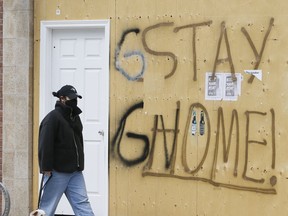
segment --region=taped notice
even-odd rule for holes
[[[209,72],[206,73],[205,92],[205,99],[208,100],[225,100],[236,101],[241,94],[241,86],[242,76],[239,72],[234,75],[236,76],[236,80],[233,80],[232,74],[230,73],[216,73],[214,74],[215,76],[213,77],[213,73]]]
[[[245,73],[248,74],[255,76],[255,77],[261,81],[262,81],[262,70],[244,70]]]

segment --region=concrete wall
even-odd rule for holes
[[[10,215],[16,216],[28,215],[32,200],[32,133],[32,129],[33,115],[32,117],[33,100],[32,96],[33,92],[33,0],[10,0],[3,3],[3,111],[3,181],[9,191],[11,198],[11,206]]]
[[[111,19],[110,96],[110,191],[109,210],[111,216],[136,215],[179,215],[184,216],[199,215],[220,216],[265,215],[285,215],[288,209],[287,154],[287,103],[288,61],[287,57],[288,33],[286,26],[288,4],[282,0],[277,0],[272,3],[260,0],[250,1],[203,1],[177,0],[115,1],[109,0],[95,1],[91,0],[75,1],[35,0],[35,71],[35,96],[39,90],[39,40],[41,20]],[[240,95],[235,97],[232,101],[221,98],[210,100],[205,95],[206,72],[221,72],[225,74],[237,75]],[[198,130],[195,136],[191,134],[192,111],[197,112],[197,121],[199,126],[200,111],[204,111],[205,133],[201,136]],[[253,78],[243,71],[257,69],[262,71],[262,79]],[[225,84],[220,84],[220,88],[225,89]],[[37,115],[37,101],[34,106]]]

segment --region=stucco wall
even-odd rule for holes
[[[179,215],[183,216],[200,215],[234,215],[285,215],[287,211],[288,174],[287,169],[287,102],[288,63],[286,52],[288,32],[286,26],[288,4],[282,0],[277,0],[272,3],[260,1],[202,1],[178,0],[114,1],[110,0],[96,1],[89,0],[71,1],[42,0],[35,2],[35,90],[37,95],[37,79],[39,79],[39,50],[40,20],[111,19],[110,54],[110,174],[110,191],[109,210],[111,216],[136,215]],[[205,72],[221,72],[225,74],[240,74],[238,84],[241,88],[241,94],[232,101],[222,99],[209,101],[205,95]],[[205,135],[191,135],[191,113],[196,110],[199,126],[199,115],[204,110],[205,128]],[[252,78],[243,71],[257,69],[262,71],[262,79]]]

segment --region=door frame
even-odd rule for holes
[[[40,28],[40,61],[39,84],[39,105],[38,103],[39,111],[38,115],[39,119],[39,125],[41,120],[50,110],[45,110],[50,108],[47,100],[43,100],[43,98],[51,97],[51,92],[47,90],[52,88],[46,85],[51,84],[51,64],[50,64],[52,56],[51,49],[48,48],[52,46],[52,40],[53,30],[59,29],[63,30],[70,29],[104,29],[105,38],[103,54],[104,58],[104,66],[103,70],[105,71],[103,74],[108,77],[105,78],[108,82],[103,93],[105,93],[104,97],[107,98],[106,103],[107,110],[106,114],[107,124],[105,130],[107,135],[104,136],[105,150],[105,155],[104,155],[106,164],[105,165],[105,176],[102,177],[105,178],[105,193],[106,197],[105,208],[106,216],[108,216],[109,209],[109,171],[108,167],[109,163],[108,150],[109,142],[108,144],[109,128],[109,70],[110,38],[110,20],[56,20],[52,21],[41,21]],[[38,187],[38,174],[34,172],[33,187],[33,191]],[[35,146],[33,154],[36,158],[38,150],[38,146],[34,140],[34,146]],[[35,163],[36,159],[34,159],[33,166],[38,166],[38,163]],[[33,200],[33,204],[35,205],[36,196]],[[37,193],[33,192],[33,193],[34,197]],[[39,170],[34,168],[33,168],[33,170]]]

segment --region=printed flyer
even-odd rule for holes
[[[241,94],[241,87],[242,75],[239,73],[235,73],[236,79],[237,80],[233,80],[233,75],[230,73],[215,73],[213,78],[213,73],[211,72],[207,72],[206,74],[205,89],[205,99],[208,100],[221,100],[236,101]]]

